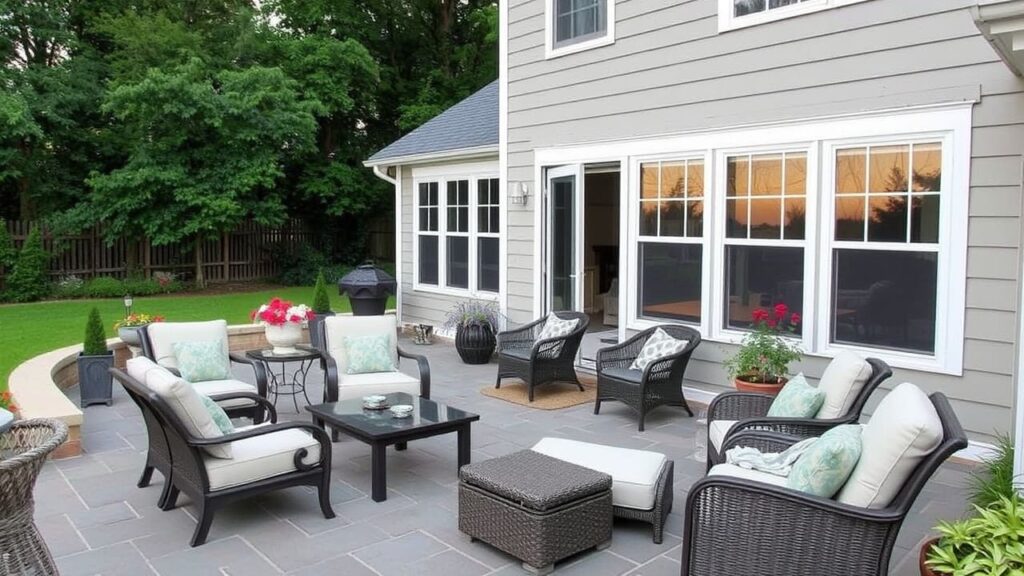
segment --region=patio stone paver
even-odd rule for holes
[[[302,486],[252,499],[217,512],[207,544],[196,549],[187,545],[196,523],[194,507],[183,494],[176,510],[162,512],[155,506],[164,480],[157,472],[150,487],[136,488],[146,448],[145,429],[137,408],[115,383],[115,405],[86,408],[82,457],[46,463],[36,488],[36,520],[64,575],[255,575],[270,574],[372,576],[478,576],[526,574],[516,559],[483,543],[471,541],[457,530],[456,437],[448,435],[414,441],[405,452],[388,454],[388,501],[375,504],[370,498],[370,447],[346,437],[334,445],[331,499],[338,518],[323,519],[314,490]],[[695,424],[681,409],[661,408],[649,416],[645,433],[637,432],[635,416],[627,407],[610,402],[603,405],[601,416],[594,416],[590,404],[557,411],[534,410],[480,395],[479,388],[492,384],[496,365],[468,366],[461,363],[451,345],[416,347],[406,341],[405,346],[430,356],[434,399],[481,414],[481,420],[473,426],[472,457],[477,461],[528,448],[543,436],[561,436],[579,440],[661,451],[675,460],[675,507],[668,519],[664,544],[654,545],[647,524],[616,522],[612,546],[604,551],[588,551],[557,565],[556,573],[577,576],[666,576],[679,573],[684,504],[688,488],[704,474],[704,464],[693,459]],[[890,573],[905,576],[916,574],[918,546],[938,519],[948,519],[965,512],[965,466],[949,464],[927,485],[900,534]],[[296,413],[289,398],[279,402],[281,420],[308,420],[307,412]],[[311,384],[310,398],[320,398],[321,385]],[[251,374],[239,367],[236,376],[251,380]],[[314,369],[309,382],[321,382],[321,374]],[[415,372],[413,363],[403,363],[403,369]]]

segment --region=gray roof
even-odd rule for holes
[[[499,81],[494,81],[483,88],[370,157],[365,163],[370,164],[383,164],[390,160],[416,156],[428,156],[434,154],[499,146]]]

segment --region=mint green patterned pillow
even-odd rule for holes
[[[825,433],[805,452],[799,457],[787,478],[787,487],[807,493],[826,498],[832,498],[844,485],[858,463],[862,451],[861,426],[857,424],[840,425]]]
[[[346,336],[343,340],[347,359],[346,374],[359,374],[397,371],[394,363],[390,337],[385,334],[373,336],[354,337]]]
[[[793,378],[784,386],[770,406],[767,416],[772,417],[813,418],[816,414],[825,400],[825,393],[820,390],[809,385],[801,372]]]
[[[230,378],[229,360],[222,340],[209,341],[177,342],[173,345],[177,367],[183,380],[191,383],[226,379]]]
[[[234,428],[232,423],[226,412],[209,397],[203,394],[198,394],[204,406],[209,413],[213,421],[220,430],[222,434],[227,435],[234,432]]]

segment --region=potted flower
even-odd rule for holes
[[[452,308],[447,314],[444,326],[446,330],[456,330],[455,342],[457,351],[463,361],[467,364],[485,364],[489,362],[496,346],[496,335],[501,315],[495,304],[470,300],[461,302]]]
[[[83,350],[79,355],[77,359],[81,405],[86,406],[99,403],[112,404],[112,376],[109,371],[113,366],[114,362],[113,352],[108,349],[102,321],[98,309],[93,306],[88,319],[83,346]]]
[[[321,340],[320,326],[327,317],[334,316],[331,306],[325,278],[322,269],[318,274],[316,279],[312,309],[315,315],[309,320],[309,332],[311,345],[318,349],[322,349],[324,344]]]
[[[13,424],[18,407],[14,404],[12,395],[8,390],[0,392],[0,434],[7,431]]]
[[[139,329],[151,323],[158,322],[163,322],[165,318],[159,315],[153,315],[142,313],[131,313],[114,324],[114,329],[117,331],[120,338],[126,345],[136,347],[141,347],[141,334]]]
[[[259,309],[253,311],[250,316],[254,321],[264,326],[267,341],[273,347],[274,354],[293,354],[297,352],[295,347],[301,339],[303,325],[316,316],[307,305],[295,305],[291,302],[274,297],[269,303],[261,305]]]
[[[786,335],[794,334],[800,321],[799,313],[790,313],[786,304],[779,303],[771,312],[760,308],[754,310],[752,314],[753,330],[745,336],[739,350],[724,363],[734,381],[735,387],[741,391],[777,394],[788,380],[788,368],[791,363],[799,360],[803,355],[797,344]]]

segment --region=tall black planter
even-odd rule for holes
[[[485,364],[489,362],[494,352],[496,345],[496,338],[490,327],[485,325],[458,326],[455,342],[457,351],[464,363],[469,364]]]
[[[112,405],[112,376],[109,370],[114,364],[114,358],[113,351],[103,355],[88,355],[80,354],[77,359],[81,403],[83,407],[93,404]]]
[[[334,316],[335,312],[327,312],[323,313],[315,313],[313,319],[308,322],[309,337],[311,346],[319,350],[323,350],[325,343],[322,337],[322,325],[326,318]]]

